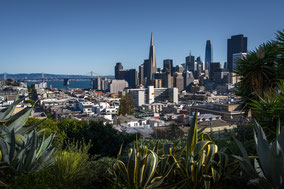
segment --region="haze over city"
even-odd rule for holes
[[[114,75],[113,68],[116,62],[122,62],[125,68],[137,68],[148,56],[149,41],[151,32],[153,32],[156,49],[157,66],[161,68],[163,59],[173,59],[175,65],[184,63],[190,51],[194,56],[200,56],[204,60],[206,40],[212,40],[213,48],[213,60],[225,63],[226,57],[227,39],[232,35],[243,34],[248,37],[248,51],[253,50],[262,43],[273,39],[275,32],[281,29],[279,23],[283,22],[284,13],[283,9],[284,1],[240,1],[232,3],[228,1],[171,1],[167,0],[145,1],[93,1],[89,0],[83,1],[72,1],[68,0],[58,1],[53,0],[47,1],[40,1],[0,0],[0,53],[1,73],[37,73],[80,74],[85,75],[91,71],[104,75]],[[264,13],[272,9],[268,14]]]

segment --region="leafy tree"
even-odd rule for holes
[[[51,135],[52,134],[56,134],[56,136],[54,139],[53,144],[58,147],[59,145],[60,147],[63,141],[66,137],[66,134],[59,129],[58,124],[57,122],[52,120],[53,119],[47,119],[41,123],[37,128],[37,131],[43,131],[45,132],[41,132],[41,136],[45,135],[47,137]],[[24,126],[27,127],[31,126],[35,124],[39,121],[39,119],[35,118],[29,118]]]
[[[127,94],[121,97],[123,98],[120,99],[119,114],[122,115],[132,115],[135,111],[134,103],[133,98],[131,94]]]
[[[95,154],[99,154],[104,157],[107,156],[112,157],[116,157],[122,144],[125,146],[129,143],[135,140],[135,135],[133,135],[125,133],[121,133],[116,130],[110,125],[106,125],[106,126],[101,122],[95,122],[91,121],[84,129],[83,134],[84,132],[84,137],[85,141],[91,141],[92,146],[89,151],[91,155]]]
[[[125,134],[127,133],[121,133],[116,130],[110,125],[105,125],[101,122],[94,122],[92,121],[88,122],[84,121],[74,120],[67,118],[62,121],[58,122],[58,127],[62,135],[66,136],[64,144],[65,144],[71,141],[91,142],[91,146],[89,150],[89,154],[92,155],[98,154],[104,157],[104,156],[115,157],[117,154],[122,144],[127,144],[135,140],[135,135]]]

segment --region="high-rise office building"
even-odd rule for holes
[[[139,85],[143,85],[144,83],[144,65],[143,64],[139,66],[138,81],[139,79],[138,83]]]
[[[195,70],[195,57],[191,55],[191,52],[190,55],[186,57],[185,61],[186,59],[186,66],[188,71],[190,71],[194,72]]]
[[[219,70],[220,68],[221,70],[221,62],[212,62],[210,67],[209,78],[213,81],[215,78],[215,72]]]
[[[115,70],[115,79],[119,79],[120,78],[119,74],[120,70],[123,70],[123,67],[121,62],[117,62],[119,63],[116,63]]]
[[[129,87],[132,88],[136,88],[137,86],[137,73],[136,69],[131,69],[127,70],[124,78],[128,83]]]
[[[164,77],[162,81],[162,86],[168,88],[173,88],[173,84],[172,79],[173,81],[171,74],[172,73],[167,72],[165,74],[164,72]]]
[[[232,67],[233,71],[236,70],[238,64],[240,60],[244,59],[247,55],[247,53],[234,53],[232,56]]]
[[[190,91],[191,84],[192,86],[194,82],[194,77],[192,72],[187,70],[185,70],[183,74],[184,80],[184,87],[186,91]]]
[[[95,78],[93,84],[93,89],[97,90],[101,90],[101,78]]]
[[[183,73],[184,69],[185,70],[183,66],[181,65],[176,65],[176,67],[174,67],[174,72]]]
[[[155,73],[157,70],[156,58],[155,53],[155,48],[153,40],[153,33],[151,33],[150,48],[149,55],[149,59],[146,61],[144,61],[144,70],[145,76],[147,79],[147,83],[148,85],[151,84],[152,77],[153,73]]]
[[[119,91],[123,91],[124,89],[128,87],[128,82],[127,82],[124,80],[112,80],[109,84],[109,89],[110,93],[118,93]]]
[[[182,73],[175,72],[174,75],[174,87],[178,88],[178,90],[179,92],[183,90],[184,90],[184,78],[182,74]]]
[[[241,34],[239,35],[237,35],[231,36],[231,38],[227,40],[227,64],[229,72],[233,72],[233,54],[238,53],[246,53],[247,51],[247,37],[245,37]]]
[[[213,61],[213,51],[212,42],[211,40],[207,40],[206,42],[205,55],[205,64],[207,65],[206,69],[209,70],[210,70],[210,65]]]
[[[225,84],[229,83],[230,75],[230,74],[227,69],[221,68],[217,70],[216,70],[214,74],[214,80],[216,84]]]
[[[128,82],[128,86],[131,88],[136,88],[137,84],[138,84],[137,79],[137,73],[136,69],[126,69],[124,70],[122,65],[119,61],[119,63],[116,63],[115,70],[115,79],[120,80],[124,80]]]
[[[233,61],[232,63],[233,71],[236,70],[236,69],[238,65],[240,60],[244,59],[247,55],[247,53],[234,53],[233,56]],[[240,81],[240,77],[234,72],[231,72],[230,77],[230,83],[233,84],[238,83]]]
[[[197,71],[201,71],[201,73],[204,69],[205,65],[204,61],[202,61],[200,57],[197,57],[196,62],[196,69]]]
[[[165,59],[167,60],[163,60],[163,71],[165,72],[169,72],[172,76],[173,72],[173,60],[171,59]]]

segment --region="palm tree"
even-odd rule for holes
[[[235,71],[237,75],[241,78],[239,83],[237,85],[237,89],[236,94],[242,97],[243,106],[247,111],[251,108],[247,105],[251,102],[251,99],[257,100],[259,96],[260,97],[264,97],[264,94],[268,94],[271,95],[274,91],[274,89],[278,80],[276,67],[278,58],[279,50],[277,42],[270,42],[260,45],[256,50],[249,53],[244,59],[240,60],[238,65]]]
[[[278,77],[283,80],[284,80],[284,30],[280,31],[278,31],[276,35],[277,42],[276,40],[276,42],[279,46],[279,54],[278,59],[279,57],[278,73]]]

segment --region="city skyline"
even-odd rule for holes
[[[125,1],[121,3],[112,1],[108,4],[104,2],[88,1],[81,3],[77,1],[63,1],[59,3],[55,1],[7,1],[3,0],[0,7],[0,23],[2,27],[0,31],[0,62],[2,66],[1,72],[14,73],[35,73],[76,74],[85,75],[91,71],[105,75],[113,75],[113,65],[117,62],[122,62],[126,69],[133,68],[137,69],[148,55],[149,35],[152,31],[155,39],[157,66],[161,68],[165,59],[172,59],[174,65],[185,63],[184,58],[191,52],[194,57],[200,56],[205,61],[205,42],[211,39],[214,50],[213,55],[215,61],[224,63],[227,59],[227,39],[234,35],[242,34],[248,38],[248,51],[253,50],[262,43],[273,39],[275,31],[280,30],[279,22],[284,15],[280,8],[281,1],[267,2],[258,1],[256,5],[254,1],[247,2],[243,1],[247,6],[243,6],[241,2],[233,7],[225,1],[213,2],[208,1],[191,3],[184,1],[177,3],[166,1],[155,1],[148,7],[149,1],[137,2]],[[276,9],[268,16],[260,13],[272,7]],[[207,12],[209,8],[214,10],[214,14]],[[192,5],[190,15],[186,10]],[[242,14],[238,11],[242,8]],[[250,27],[253,21],[254,27]]]

